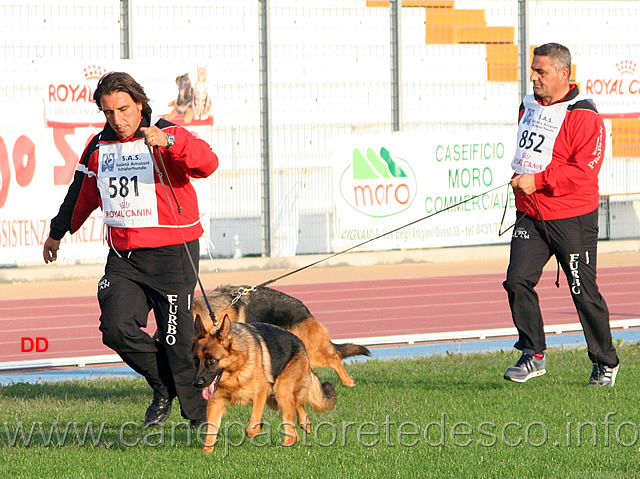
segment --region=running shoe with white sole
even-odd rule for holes
[[[513,367],[509,367],[504,374],[504,379],[516,382],[523,383],[533,377],[544,375],[546,372],[546,356],[539,360],[529,353],[524,353]]]
[[[593,363],[592,374],[588,386],[607,386],[612,387],[614,386],[619,367],[619,363],[616,367],[610,367],[603,364],[597,363]]]

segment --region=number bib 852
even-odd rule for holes
[[[569,101],[547,106],[543,106],[536,101],[534,95],[527,95],[523,101],[525,111],[519,123],[517,148],[512,163],[512,168],[517,174],[530,173],[538,173],[545,170],[553,158],[553,149],[559,132],[566,115]]]

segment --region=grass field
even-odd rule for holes
[[[640,361],[640,345],[619,343],[620,373],[615,388],[586,388],[591,367],[584,349],[549,350],[546,376],[519,385],[502,380],[502,373],[520,357],[516,352],[435,356],[405,360],[355,362],[347,367],[358,383],[355,388],[342,388],[331,370],[320,370],[320,378],[335,383],[339,400],[334,411],[311,415],[315,430],[290,449],[278,446],[282,438],[279,414],[268,409],[265,413],[265,430],[251,441],[243,436],[250,409],[246,407],[229,407],[215,451],[209,455],[200,454],[201,437],[186,430],[176,406],[164,428],[142,428],[142,417],[150,399],[150,390],[142,379],[81,381],[37,384],[19,383],[0,388],[0,477],[5,478],[108,478],[303,477],[502,478],[636,478],[640,468],[639,407],[640,370],[635,366]]]

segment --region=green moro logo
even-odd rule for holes
[[[357,147],[353,151],[352,163],[343,171],[340,180],[340,192],[345,201],[358,212],[373,217],[385,217],[400,213],[409,208],[415,198],[417,187],[415,175],[413,171],[406,160],[393,157],[387,148],[382,147],[378,155],[371,147],[366,150],[366,157]]]

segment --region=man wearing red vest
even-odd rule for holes
[[[504,286],[507,292],[513,320],[519,334],[515,347],[523,352],[515,366],[506,369],[504,379],[523,382],[546,373],[545,340],[542,316],[535,288],[549,259],[555,255],[566,276],[574,303],[583,328],[592,365],[589,386],[614,386],[620,362],[612,342],[607,304],[600,293],[596,280],[599,193],[598,176],[604,155],[605,141],[605,126],[592,100],[579,95],[577,86],[569,82],[571,70],[571,56],[568,48],[556,43],[548,43],[534,49],[531,78],[534,93],[525,97],[520,107],[517,149],[512,164],[515,173],[511,181],[516,200],[517,218],[511,242],[510,261]]]
[[[158,425],[168,419],[173,399],[177,397],[180,403],[182,416],[196,425],[205,421],[206,402],[192,383],[195,372],[191,352],[193,329],[192,305],[199,257],[199,237],[203,234],[196,194],[190,179],[207,177],[217,169],[219,160],[209,145],[186,130],[162,118],[153,117],[144,89],[128,73],[112,72],[102,77],[94,93],[94,101],[107,120],[104,129],[90,141],[80,160],[72,183],[56,217],[52,219],[49,237],[44,243],[44,263],[55,262],[63,235],[76,232],[96,208],[102,208],[105,227],[105,240],[110,248],[104,274],[98,285],[98,298],[101,310],[100,327],[104,344],[115,350],[129,366],[144,377],[155,392],[145,416],[145,425]],[[158,330],[154,338],[144,331],[151,308],[155,315]]]

